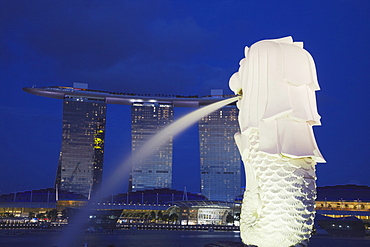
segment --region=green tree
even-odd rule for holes
[[[150,214],[146,213],[145,215],[144,213],[143,219],[144,217],[144,222],[146,222],[147,223],[150,218]]]
[[[45,213],[38,213],[37,215],[36,213],[36,218],[41,219],[45,218],[46,214],[45,216]]]
[[[174,213],[170,215],[170,220],[171,222],[176,224],[179,219],[179,216],[176,214]]]
[[[58,215],[58,211],[55,209],[53,209],[51,210],[46,213],[47,217],[48,218],[52,221],[56,221]]]
[[[234,217],[230,214],[228,214],[226,218],[226,222],[229,223],[233,223],[234,225]]]
[[[63,220],[67,219],[68,215],[67,217],[67,211],[68,210],[64,209],[63,208],[61,216],[62,220]]]
[[[140,220],[143,222],[145,219],[146,214],[144,212],[140,212],[142,213],[139,213]]]
[[[156,215],[155,211],[151,211],[150,214],[149,219],[151,220],[155,220],[156,219]]]
[[[177,222],[179,218],[179,216],[175,213],[174,213],[170,215],[170,221],[174,222],[172,223],[177,223]]]
[[[168,224],[170,218],[168,214],[164,214],[163,216],[162,214],[162,221],[164,221]]]
[[[35,218],[35,213],[31,212],[29,212],[28,218],[30,219]]]
[[[236,213],[234,218],[236,222],[237,221],[240,221],[240,213]]]
[[[158,211],[157,216],[157,218],[160,222],[162,219],[163,215],[162,211]]]
[[[10,218],[14,218],[15,217],[13,213],[6,212],[5,214],[4,212],[4,217]]]

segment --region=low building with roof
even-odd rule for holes
[[[15,217],[28,217],[30,213],[36,215],[41,213],[45,213],[54,209],[61,211],[67,207],[80,207],[84,205],[87,201],[86,197],[82,195],[62,190],[57,190],[53,188],[46,188],[48,189],[31,190],[11,193],[0,195],[0,215],[11,215]]]
[[[174,202],[174,205],[168,211],[178,214],[180,224],[185,225],[227,225],[229,222],[229,217],[232,217],[234,220],[235,211],[235,204],[227,202],[217,201],[200,200],[198,201],[180,201]],[[237,211],[240,212],[240,209]]]
[[[179,191],[171,189],[154,189],[151,190],[123,193],[106,197],[104,200],[95,204],[94,209],[99,210],[121,210],[125,219],[134,222],[150,222],[149,216],[154,212],[158,219],[158,214],[163,214],[167,216],[176,215],[176,222],[185,225],[227,225],[231,217],[237,218],[237,215],[240,213],[241,201],[237,200],[233,203],[217,201],[211,201],[201,194]],[[55,209],[60,213],[63,209],[70,208],[80,208],[88,202],[85,196],[61,190],[58,191],[53,188],[47,189],[33,190],[0,195],[0,215],[3,219],[13,217],[29,217],[30,213],[34,215],[45,213]],[[317,187],[316,214],[326,216],[333,218],[355,217],[363,221],[365,224],[370,225],[370,187],[357,185],[338,185],[334,186]],[[235,220],[235,224],[239,223]]]
[[[164,188],[158,189],[152,189],[140,191],[131,192],[123,193],[119,193],[119,194],[106,197],[102,202],[109,203],[115,203],[136,204],[167,204],[171,203],[175,201],[188,200],[209,200],[205,196],[199,193],[194,193],[183,191],[179,191],[174,189]]]
[[[334,218],[354,216],[366,223],[370,225],[370,187],[366,186],[349,184],[347,185],[340,185],[320,187],[317,188],[316,213]]]

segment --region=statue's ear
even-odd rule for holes
[[[304,43],[302,42],[293,42],[293,44],[303,49],[304,45]]]
[[[247,54],[249,50],[249,47],[247,46],[245,46],[244,53],[245,57],[247,57]]]
[[[239,65],[239,66],[243,66],[241,65],[245,62],[246,58],[244,58],[240,60]]]
[[[292,36],[289,36],[281,38],[270,40],[278,43],[284,43],[291,44],[293,43],[293,39]]]
[[[241,91],[242,86],[241,83],[239,76],[239,72],[235,72],[237,73],[234,73],[231,77],[229,81],[229,86],[232,91],[236,94],[240,93]]]

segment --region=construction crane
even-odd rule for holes
[[[76,175],[78,168],[79,167],[81,163],[79,162],[78,162],[74,170],[73,171],[71,176],[69,180],[69,183],[72,183],[73,180],[75,175]]]

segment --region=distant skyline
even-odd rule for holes
[[[343,1],[319,1],[299,2],[290,0],[254,2],[241,0],[191,1],[154,0],[120,1],[63,1],[16,0],[0,2],[0,79],[2,90],[0,101],[1,153],[0,194],[28,190],[53,187],[61,144],[62,120],[62,100],[36,96],[23,92],[22,87],[41,86],[72,86],[74,82],[86,82],[93,89],[143,94],[196,95],[208,95],[212,89],[223,89],[225,94],[233,94],[228,87],[228,80],[239,67],[238,62],[244,57],[244,46],[249,46],[259,40],[277,38],[291,35],[297,41],[302,41],[315,60],[321,91],[317,92],[318,111],[322,118],[322,126],[314,128],[317,143],[327,163],[317,165],[317,186],[344,184],[370,185],[370,168],[368,164],[370,143],[369,93],[370,50],[368,46],[370,23],[370,2],[365,0]],[[198,130],[195,125],[174,138],[173,189],[200,192],[199,150]],[[106,141],[103,182],[107,182],[109,174],[131,153],[130,106],[108,105],[107,111]],[[195,109],[191,108],[174,108],[175,119]],[[124,175],[120,191],[124,193],[127,189]]]

